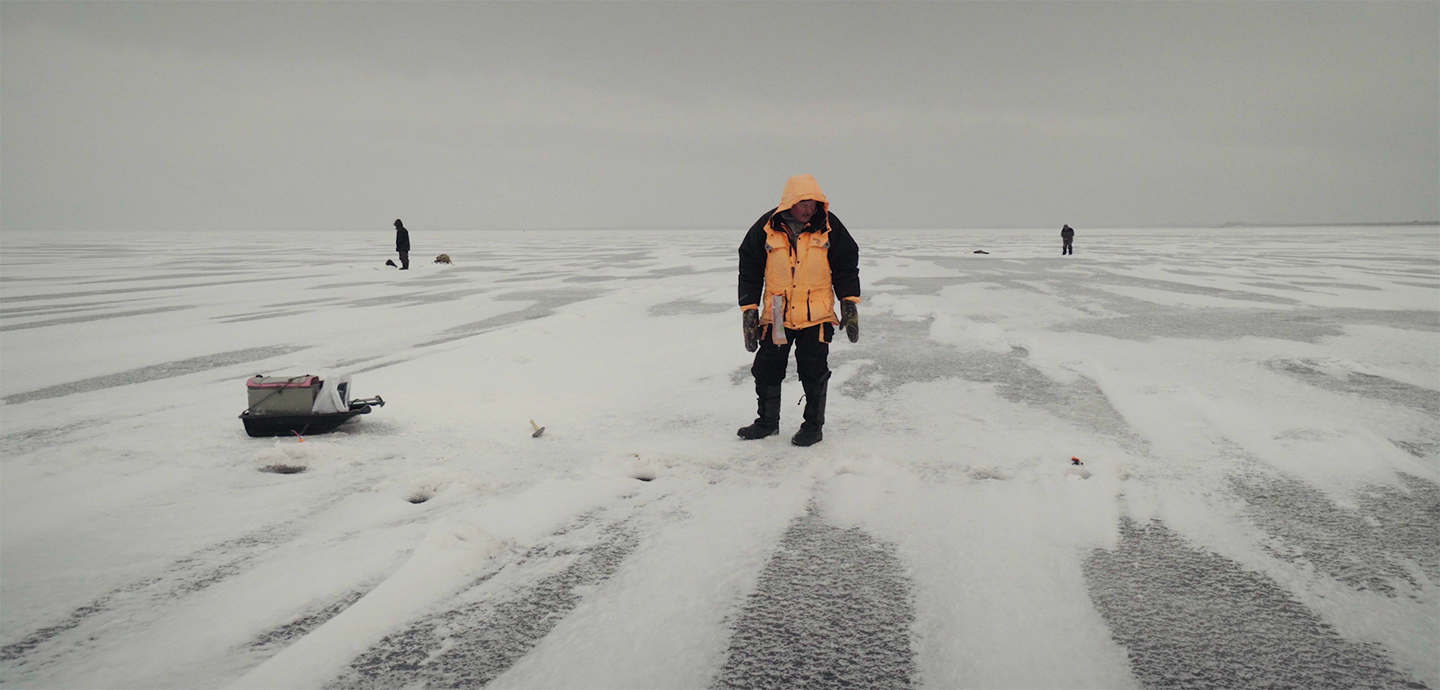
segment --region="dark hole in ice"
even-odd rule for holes
[[[293,474],[303,472],[308,468],[302,465],[272,464],[261,468],[261,472],[266,472],[280,474]]]

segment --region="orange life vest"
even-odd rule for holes
[[[783,223],[777,215],[766,227],[767,258],[765,272],[764,301],[761,306],[761,324],[771,324],[774,301],[777,296],[784,298],[783,326],[792,329],[801,329],[823,323],[839,323],[834,304],[835,300],[829,262],[829,228],[827,222],[820,231],[800,233],[793,247],[787,231],[774,227]]]

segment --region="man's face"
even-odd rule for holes
[[[790,210],[791,216],[797,221],[803,224],[808,222],[816,212],[819,203],[814,200],[806,200],[796,203]]]

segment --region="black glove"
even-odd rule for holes
[[[850,301],[841,301],[841,313],[840,326],[845,330],[848,340],[853,343],[858,342],[859,336],[859,325],[857,303]]]
[[[761,335],[761,326],[759,322],[759,309],[747,309],[742,312],[742,325],[745,347],[748,352],[755,352],[758,347]]]

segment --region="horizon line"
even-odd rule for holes
[[[1334,227],[1440,226],[1440,219],[1429,220],[1364,222],[1278,223],[1247,223],[1231,222],[1215,225],[1176,224],[1172,225],[1104,225],[1082,226],[1092,229],[1136,230],[1151,229],[1216,229]],[[423,231],[508,232],[591,231],[735,231],[740,226],[655,226],[621,225],[617,226],[554,226],[505,228],[468,226],[438,226],[427,228],[422,227]],[[919,226],[870,228],[875,229],[897,231],[976,230],[1049,230],[1051,226],[1010,225],[1006,226]],[[260,229],[264,231],[369,231],[388,228],[372,228],[368,226],[322,227],[274,226]]]

